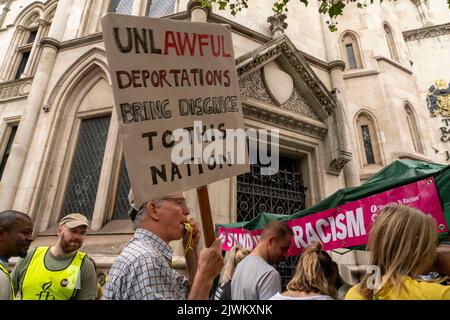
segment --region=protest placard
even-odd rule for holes
[[[227,141],[226,134],[244,129],[244,125],[230,30],[225,26],[216,24],[178,21],[166,19],[108,14],[102,18],[103,34],[124,152],[128,173],[135,198],[139,201],[146,201],[178,191],[183,191],[219,180],[247,172],[249,168],[245,141]]]
[[[386,205],[406,205],[417,209],[433,217],[436,221],[437,230],[440,234],[448,232],[448,226],[445,219],[433,176],[425,179],[392,189],[316,213],[301,217],[293,217],[287,216],[282,219],[292,229],[294,234],[291,246],[288,252],[289,256],[299,255],[304,247],[314,241],[321,241],[325,250],[331,250],[339,248],[352,247],[367,244],[369,232],[377,216]],[[237,245],[247,248],[252,249],[258,244],[263,228],[248,228],[242,227],[238,228],[220,224],[217,229],[218,236],[222,239],[220,248],[227,251]],[[270,219],[266,219],[266,223],[270,222]]]

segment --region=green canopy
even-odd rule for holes
[[[440,164],[411,160],[397,160],[384,168],[360,186],[356,187],[341,189],[314,206],[294,213],[283,215],[268,213],[262,213],[253,219],[249,221],[227,224],[216,224],[215,231],[217,236],[218,227],[235,228],[243,228],[248,230],[261,229],[269,222],[273,220],[279,220],[284,221],[309,215],[329,209],[379,193],[432,176],[434,177],[447,225],[450,226],[450,166],[445,166]]]

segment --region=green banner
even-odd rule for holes
[[[397,187],[430,177],[434,177],[439,196],[447,225],[450,226],[450,166],[413,160],[398,160],[389,165],[384,168],[360,186],[356,187],[341,189],[314,206],[297,212],[287,213],[283,215],[268,213],[262,213],[253,219],[249,221],[227,224],[215,224],[216,237],[219,227],[232,228],[241,228],[251,230],[262,229],[265,225],[271,221],[276,220],[286,221],[314,214],[350,202],[383,192]],[[441,234],[441,236],[446,236],[446,234]]]

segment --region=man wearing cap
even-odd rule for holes
[[[104,295],[104,300],[149,300],[174,299],[178,300],[191,299],[208,299],[208,294],[214,279],[220,272],[223,266],[223,259],[219,250],[215,247],[204,248],[197,257],[197,246],[201,235],[197,225],[192,219],[188,219],[189,211],[182,193],[175,193],[144,203],[136,203],[131,191],[129,197],[131,207],[130,216],[134,223],[135,231],[134,236],[123,250],[110,269]],[[169,243],[183,238],[186,257],[186,263],[189,277],[187,278],[175,271],[172,267],[172,256],[173,250]],[[185,229],[185,223],[189,223],[189,228]]]
[[[57,229],[58,239],[55,245],[51,247],[39,247],[29,252],[25,258],[20,260],[17,265],[12,274],[12,279],[15,291],[20,293],[21,299],[26,300],[92,300],[96,298],[97,294],[97,284],[95,268],[91,259],[84,253],[78,251],[83,244],[89,224],[87,219],[83,214],[73,213],[62,218]]]

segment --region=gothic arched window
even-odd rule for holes
[[[391,27],[387,24],[389,23],[384,23],[384,29],[387,42],[390,54],[392,60],[399,61],[399,57],[395,42],[394,34]]]
[[[348,70],[355,69],[363,68],[362,57],[358,40],[357,34],[351,31],[345,31],[341,37],[341,47],[343,56],[346,63],[346,67]]]
[[[17,121],[13,123],[6,123],[6,127],[4,131],[3,141],[0,145],[1,158],[0,163],[0,181],[2,177],[11,151],[12,145],[17,131],[18,125]]]
[[[41,39],[46,36],[49,30],[53,17],[56,8],[57,2],[53,1],[46,5],[39,3],[33,4],[26,8],[21,12],[16,20],[16,29],[0,69],[0,79],[5,81],[16,80],[27,77],[33,76],[37,66],[37,59],[40,48],[39,44]]]
[[[176,2],[175,0],[110,0],[108,10],[108,12],[115,13],[131,15],[142,15],[156,17],[166,16],[175,12],[175,8]]]
[[[405,109],[407,120],[408,125],[414,147],[414,150],[419,153],[423,153],[423,149],[420,140],[420,135],[414,110],[413,110],[412,106],[408,103],[405,104]]]
[[[146,16],[151,16],[156,17],[165,16],[173,13],[175,9],[175,0],[149,0],[147,5]]]
[[[358,141],[360,159],[363,167],[370,165],[377,164],[381,164],[381,159],[380,142],[378,138],[375,122],[373,116],[366,112],[361,112],[356,118],[356,129]]]
[[[174,13],[178,8],[180,1],[172,0],[103,0],[93,1],[91,0],[86,3],[84,10],[83,18],[78,29],[78,37],[81,37],[96,33],[101,32],[100,17],[107,13],[114,13],[126,15],[143,16],[150,16],[157,17],[166,16]]]
[[[131,15],[133,10],[134,0],[111,0],[109,4],[108,11],[108,12],[112,13],[125,14]]]
[[[58,219],[72,212],[80,212],[92,221],[92,228],[98,230],[111,220],[126,220],[129,207],[128,202],[128,194],[130,185],[123,155],[121,143],[119,139],[118,123],[112,105],[111,91],[103,64],[89,64],[73,82],[79,82],[76,86],[71,88],[69,100],[73,101],[70,96],[78,95],[84,98],[73,102],[68,106],[61,109],[59,117],[64,117],[58,125],[59,135],[53,137],[53,143],[65,146],[65,155],[54,154],[51,161],[62,161],[63,166],[52,172],[52,176],[48,182],[59,181],[59,189],[56,193],[56,198],[53,212],[53,219]],[[93,97],[104,97],[98,105],[92,105]]]

